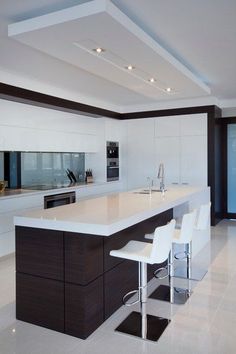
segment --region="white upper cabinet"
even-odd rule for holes
[[[104,124],[103,119],[92,118],[43,108],[36,107],[19,103],[0,100],[1,110],[0,133],[0,150],[5,151],[31,151],[64,152],[98,152],[98,140],[104,139]]]
[[[76,132],[72,133],[63,132],[59,131],[39,130],[30,128],[6,126],[1,126],[0,136],[7,137],[7,139],[4,139],[4,145],[0,146],[0,150],[11,151],[36,151],[47,152],[96,152],[98,148],[97,136],[90,134],[80,134]]]
[[[207,135],[203,136],[187,136],[181,137],[181,143],[180,154],[181,158],[180,163],[181,167],[180,170],[181,172],[180,177],[181,183],[185,184],[185,183],[193,185],[202,185],[206,186],[207,184]]]
[[[207,135],[207,114],[197,114],[193,115],[188,115],[182,116],[179,118],[180,122],[180,136],[188,136],[203,135]]]
[[[147,177],[151,177],[152,178],[157,175],[157,170],[158,166],[155,157],[154,134],[154,119],[139,119],[137,120],[131,120],[126,122],[127,134],[127,160],[126,164],[127,178],[127,185],[128,189],[143,187],[147,187],[148,184]]]
[[[156,158],[156,177],[157,175],[157,170],[160,163],[164,162],[165,174],[165,185],[178,184],[180,181],[180,137],[163,137],[156,140],[155,144]]]
[[[158,137],[175,136],[179,136],[180,134],[180,120],[178,116],[173,116],[175,117],[160,117],[155,119],[155,136]]]
[[[194,114],[192,115],[188,115],[169,117],[160,117],[155,119],[156,156],[158,162],[163,162],[165,166],[165,179],[167,185],[174,183],[198,185],[207,185],[207,114]]]

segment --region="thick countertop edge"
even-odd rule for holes
[[[79,233],[91,235],[102,236],[110,236],[124,229],[132,226],[147,219],[187,202],[190,201],[193,196],[201,192],[209,190],[209,187],[204,187],[201,189],[190,193],[186,196],[179,197],[175,200],[164,203],[157,208],[150,210],[149,209],[136,214],[119,221],[107,225],[95,223],[86,223],[76,222],[68,220],[68,221],[53,219],[54,220],[39,218],[33,218],[21,216],[14,216],[14,225],[19,226],[37,228],[45,229]]]

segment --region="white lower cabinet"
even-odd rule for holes
[[[34,210],[38,208],[43,207],[43,195],[32,195],[30,196],[25,196],[16,198],[12,198],[0,200],[0,257],[10,254],[15,252],[15,237],[14,220],[14,216],[19,215],[25,212]]]

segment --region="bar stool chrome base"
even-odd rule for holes
[[[174,271],[174,277],[182,278],[190,280],[194,280],[199,281],[203,279],[207,272],[207,270],[200,268],[197,267],[192,264],[192,242],[193,241],[189,240],[188,244],[185,243],[186,249],[184,253],[187,259],[187,267],[180,267],[182,266],[177,267]],[[200,232],[206,230],[209,225],[210,210],[211,206],[211,202],[205,204],[202,204],[200,207],[198,217],[194,229],[196,232]],[[175,258],[180,260],[182,258],[179,258],[176,254]]]
[[[144,320],[146,321],[145,328],[146,326],[146,330],[145,339],[142,335],[142,324],[143,320],[142,318],[142,314],[138,312],[131,312],[129,316],[116,328],[116,331],[141,338],[147,340],[153,341],[157,341],[160,337],[170,322],[170,320],[165,318],[154,316],[147,314]]]
[[[193,265],[192,260],[192,242],[189,242],[191,243],[185,245],[186,247],[186,251],[184,252],[178,252],[174,257],[181,262],[183,260],[186,259],[186,262],[182,262],[182,263],[186,263],[184,265],[180,265],[175,268],[173,274],[174,277],[186,279],[191,280],[199,281],[203,279],[207,272],[208,271],[202,268],[199,268]],[[180,254],[182,253],[185,255],[182,257],[178,257],[178,254]]]
[[[159,285],[158,288],[153,291],[149,297],[149,298],[164,301],[169,302],[172,304],[176,304],[180,305],[185,304],[188,299],[191,295],[192,292],[189,290],[176,287],[172,287],[172,288],[168,285]]]
[[[172,304],[176,304],[181,305],[186,303],[192,292],[191,289],[191,284],[189,280],[188,283],[188,288],[186,289],[176,287],[173,285],[174,267],[173,268],[174,263],[173,254],[172,249],[169,254],[168,263],[166,268],[168,273],[164,276],[159,276],[159,274],[165,267],[160,268],[155,271],[154,274],[155,277],[160,280],[164,279],[168,277],[169,279],[169,285],[162,285],[158,286],[158,288],[153,291],[149,297],[150,298],[158,300],[170,302]]]
[[[183,267],[179,266],[181,267],[176,267],[176,269],[174,271],[174,277],[181,278],[198,281],[201,281],[207,273],[207,270],[199,268],[192,266],[191,273],[190,277],[189,275],[188,277],[188,271],[186,267],[187,266]]]
[[[157,341],[171,320],[161,318],[147,314],[147,264],[160,264],[167,260],[170,252],[175,225],[175,220],[171,220],[167,225],[156,228],[154,235],[153,244],[149,243],[137,241],[129,241],[122,249],[109,251],[111,256],[137,261],[139,270],[139,282],[138,291],[134,290],[126,294],[123,298],[123,304],[130,306],[138,302],[140,306],[140,313],[134,312],[129,315],[116,329],[117,331],[138,337],[147,340]],[[129,295],[138,293],[138,300],[127,303],[126,299]]]

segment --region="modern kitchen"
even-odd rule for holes
[[[0,62],[0,329],[0,354],[59,353],[188,353],[235,353],[235,301],[233,293],[236,286],[235,255],[236,245],[236,185],[235,181],[236,95],[233,71],[236,53],[232,46],[236,28],[232,14],[236,8],[233,2],[217,4],[210,0],[203,4],[181,0],[179,5],[154,1],[109,0],[71,1],[44,0],[41,4],[27,0],[16,5],[13,0],[3,0],[0,22],[2,56]],[[213,5],[215,9],[211,27],[207,21]],[[225,51],[218,63],[215,54],[219,51]],[[173,27],[163,28],[168,17]],[[221,32],[217,25],[219,18],[223,20]],[[208,56],[202,53],[208,44]]]

